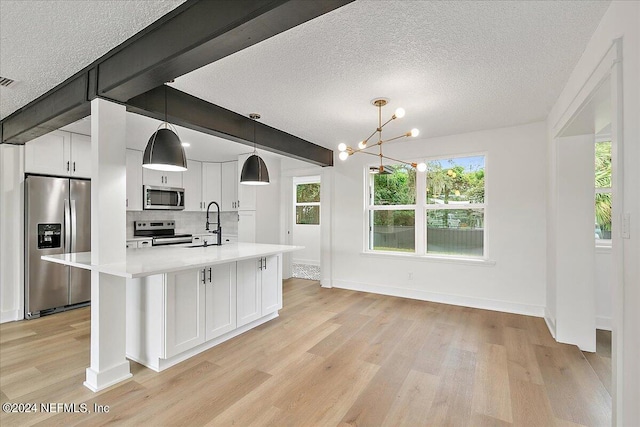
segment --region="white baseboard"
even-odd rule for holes
[[[292,262],[292,264],[300,264],[316,266],[320,266],[320,261],[316,260],[304,259],[293,259]]]
[[[612,331],[612,321],[611,317],[597,316],[596,317],[596,329],[604,330],[608,331]]]
[[[0,323],[4,323],[14,321],[22,320],[23,316],[22,314],[22,310],[18,309],[14,309],[16,310],[8,310],[0,312]]]
[[[326,288],[332,288],[332,281],[329,279],[321,279],[320,281],[321,287]]]
[[[547,308],[545,308],[544,313],[544,319],[547,326],[551,334],[554,339],[556,338],[556,331],[555,320],[551,315]]]
[[[464,296],[432,292],[420,290],[368,284],[359,282],[334,280],[332,284],[333,287],[352,290],[427,301],[489,310],[540,317],[544,317],[544,307],[526,304]]]

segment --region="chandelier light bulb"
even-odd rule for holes
[[[410,135],[413,137],[417,137],[419,134],[420,133],[418,129],[416,128],[415,128],[411,130]]]
[[[339,156],[340,160],[345,161],[349,156],[349,154],[345,151],[341,151],[339,154]]]
[[[417,165],[417,169],[419,172],[423,172],[426,171],[427,167],[426,163],[422,162]]]
[[[345,143],[341,143],[338,145],[338,149],[341,153],[342,152],[346,151],[347,147]]]
[[[403,108],[398,108],[395,110],[395,114],[394,114],[396,118],[400,118],[404,117],[406,112],[405,111]]]
[[[367,146],[365,141],[360,141],[358,144],[359,149],[363,149]]]

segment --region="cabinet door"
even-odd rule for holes
[[[259,283],[259,279],[261,259],[251,259],[237,262],[237,327],[240,327],[261,317],[261,287]]]
[[[25,144],[25,172],[30,173],[36,173],[63,176],[68,176],[70,172],[70,166],[69,148],[70,144],[69,133],[60,131],[55,131],[30,141]]]
[[[255,211],[238,211],[238,241],[248,243],[255,243],[256,229],[256,222]]]
[[[91,137],[86,135],[71,133],[71,150],[70,154],[71,158],[71,163],[70,167],[71,171],[71,176],[82,178],[91,178]]]
[[[143,190],[142,179],[142,164],[143,152],[135,150],[127,149],[126,152],[126,206],[128,211],[141,211],[142,209]]]
[[[163,172],[165,177],[164,181],[164,185],[168,187],[183,188],[183,172],[169,172],[165,171]]]
[[[185,211],[203,211],[202,190],[202,162],[191,160],[187,160],[187,171],[183,172],[183,181],[185,192]]]
[[[203,184],[202,182],[204,209],[206,210],[207,205],[212,201],[221,202],[221,163],[211,163],[205,162],[202,164]]]
[[[281,293],[282,283],[280,278],[281,274],[279,270],[278,255],[274,255],[265,258],[261,272],[261,280],[262,296],[261,311],[263,316],[270,313],[275,312],[281,308]]]
[[[223,211],[238,211],[238,195],[237,191],[238,187],[237,162],[233,162],[226,162],[221,164],[221,200],[222,202],[221,207]]]
[[[256,210],[256,185],[245,185],[240,183],[240,176],[245,160],[251,155],[249,154],[239,156],[239,159],[237,169],[237,180],[238,184],[237,188],[238,200],[239,205],[238,210]]]
[[[206,299],[206,341],[215,338],[236,328],[236,263],[229,263],[211,267],[211,273],[207,268]]]
[[[203,269],[194,269],[167,274],[165,293],[165,350],[164,357],[169,358],[205,342],[205,285],[203,281]]]
[[[182,188],[183,186],[182,172],[172,172],[143,168],[143,185],[150,185],[168,187]]]

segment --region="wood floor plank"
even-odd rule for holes
[[[526,330],[509,327],[504,327],[504,341],[507,353],[509,378],[516,379],[532,382],[536,384],[543,384],[542,376],[536,358],[535,351],[528,338],[528,334]]]
[[[517,426],[544,427],[555,425],[555,416],[544,385],[534,383],[529,381],[518,379],[510,379],[510,387],[512,402],[513,423]]]
[[[387,427],[402,426],[412,427],[422,425],[427,418],[430,409],[439,384],[439,377],[429,374],[411,370],[403,383],[394,400],[382,425]]]
[[[507,357],[507,353],[504,346],[486,343],[478,351],[476,362],[472,410],[476,413],[484,415],[510,423],[513,421],[512,408],[509,385],[509,379]]]

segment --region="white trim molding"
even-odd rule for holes
[[[333,286],[337,288],[392,296],[446,304],[510,313],[544,318],[545,307],[535,305],[465,296],[433,292],[422,290],[394,287],[385,285],[373,284],[351,281],[333,280]]]
[[[545,307],[544,312],[544,319],[548,329],[554,339],[556,338],[556,332],[555,319],[548,310],[549,309]]]

